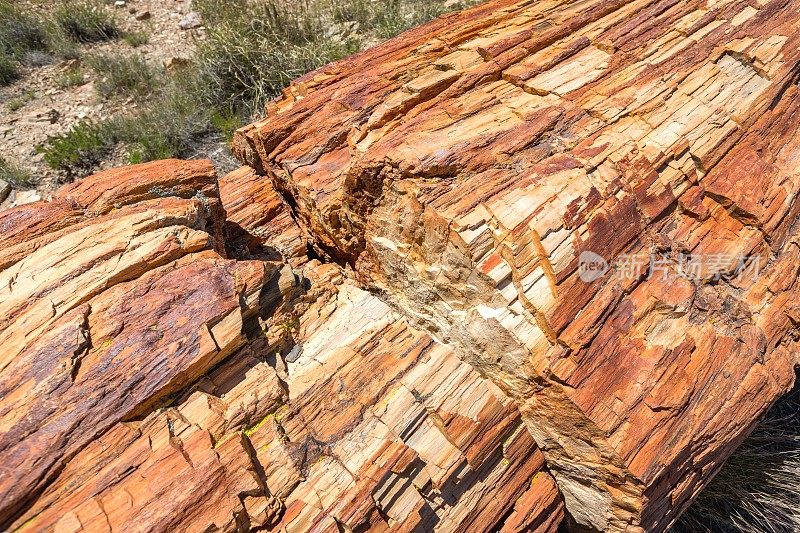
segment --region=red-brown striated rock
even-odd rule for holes
[[[0,452],[3,468],[0,478],[0,520],[6,521],[51,481],[73,456],[118,421],[135,418],[194,381],[245,342],[241,324],[250,315],[257,313],[258,293],[278,270],[277,263],[227,261],[214,250],[222,245],[208,232],[224,224],[213,168],[209,162],[163,162],[102,173],[58,192],[52,203],[36,203],[3,212],[4,245],[0,315],[0,337],[5,348],[0,361]]]
[[[164,161],[101,173],[58,191],[52,200],[0,213],[3,260],[0,334],[5,346],[0,371],[0,524],[11,531],[200,531],[386,529],[457,531],[555,531],[564,516],[563,501],[514,402],[446,347],[411,326],[383,302],[345,280],[340,267],[307,258],[305,240],[282,199],[270,188],[260,189],[251,169],[243,168],[223,178],[221,196],[209,162]],[[222,257],[225,251],[245,254],[245,260]],[[265,249],[280,252],[274,259],[264,259]]]
[[[227,238],[226,245],[237,248],[235,253],[270,258],[280,258],[296,267],[308,260],[306,238],[295,221],[289,207],[275,190],[270,182],[266,182],[249,167],[242,167],[220,178],[220,196],[227,212],[226,225]]]
[[[269,109],[267,118],[239,131],[233,143],[238,156],[277,186],[320,251],[352,267],[361,285],[380,291],[399,311],[458,350],[460,356],[514,398],[556,478],[575,521],[600,530],[664,530],[690,502],[761,415],[794,381],[798,252],[800,105],[796,83],[800,60],[800,5],[794,2],[597,0],[579,3],[497,0],[460,14],[448,16],[297,80]],[[608,261],[610,271],[581,277],[581,256]]]
[[[42,531],[556,531],[567,509],[579,525],[606,531],[665,531],[795,376],[798,311],[800,108],[797,85],[800,6],[784,1],[590,0],[586,2],[494,0],[461,14],[450,15],[297,80],[270,108],[268,118],[237,132],[235,150],[246,165],[218,181],[210,162],[165,161],[106,171],[59,190],[51,201],[0,211],[0,528]]]

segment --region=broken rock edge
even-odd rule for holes
[[[629,504],[628,500],[647,499],[646,486],[624,466],[623,461],[610,446],[602,445],[604,434],[570,400],[555,376],[540,376],[527,386],[535,395],[538,410],[555,411],[554,406],[560,405],[559,412],[563,413],[565,406],[572,418],[564,422],[571,428],[569,432],[556,432],[557,438],[592,446],[603,460],[591,465],[582,460],[573,460],[554,436],[551,426],[528,416],[532,397],[523,397],[507,384],[519,381],[519,376],[508,375],[498,363],[495,376],[485,371],[485,345],[476,344],[470,334],[453,324],[449,335],[444,332],[437,318],[414,314],[413,298],[406,301],[405,294],[396,295],[359,277],[355,270],[356,264],[366,250],[366,231],[370,214],[381,205],[393,185],[427,176],[403,175],[392,161],[384,161],[381,169],[368,168],[368,173],[354,177],[350,172],[358,161],[346,171],[345,193],[359,196],[364,187],[379,194],[354,201],[363,212],[357,213],[346,204],[339,206],[339,215],[343,214],[358,232],[355,250],[350,243],[339,247],[326,244],[302,213],[296,198],[302,198],[291,179],[294,170],[273,163],[265,157],[260,142],[250,138],[247,126],[238,132],[233,142],[234,155],[244,164],[250,165],[258,175],[270,180],[288,208],[289,212],[304,234],[318,259],[340,265],[348,279],[361,289],[371,293],[441,344],[449,345],[461,360],[467,363],[484,378],[492,381],[519,404],[526,426],[547,458],[558,453],[560,465],[555,469],[546,461],[547,470],[555,479],[565,501],[568,517],[581,528],[596,522],[596,518],[572,516],[572,511],[582,506],[577,503],[586,498],[609,502],[607,516],[602,519],[609,527],[620,529],[643,527],[635,505]],[[791,73],[761,101],[761,112],[754,112],[737,132],[736,139],[728,139],[720,146],[722,150],[702,172],[707,175],[736,145],[736,141],[744,137],[762,114],[777,107],[786,92],[800,81],[800,70]],[[657,523],[658,529],[668,530],[722,467],[723,460],[694,492],[670,510],[668,523]],[[417,102],[405,112],[413,114],[432,105],[452,88],[444,87],[439,92]],[[727,446],[725,460],[737,449],[757,425],[759,417]],[[678,209],[680,195],[657,219],[668,217]],[[789,226],[788,236],[800,231],[800,215]],[[782,248],[771,251],[770,264],[781,254]],[[512,339],[519,349],[532,355],[520,340]],[[624,293],[630,293],[644,280],[640,279]],[[479,85],[487,81],[484,76],[473,84]],[[653,238],[647,233],[643,238],[652,244]],[[543,413],[542,418],[553,421]]]

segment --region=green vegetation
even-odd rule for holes
[[[95,86],[98,93],[105,98],[112,96],[148,96],[156,86],[156,74],[140,55],[120,56],[102,54],[87,58],[88,63],[98,76]]]
[[[102,161],[104,156],[113,148],[113,140],[112,129],[105,123],[100,124],[85,121],[78,124],[65,134],[50,139],[46,148],[39,148],[44,154],[44,160],[51,168],[64,170],[69,176],[82,172],[89,173]]]
[[[44,25],[38,20],[25,14],[18,6],[7,0],[0,0],[0,48],[0,85],[7,85],[19,77],[18,66],[20,61],[27,52],[37,50],[44,50],[46,46],[46,37]]]
[[[422,0],[384,0],[380,2],[375,2],[371,0],[352,0],[348,2],[332,2],[332,9],[334,20],[341,23],[355,22],[359,28],[369,28],[380,38],[386,39],[413,27],[417,26],[443,14],[448,11],[443,2],[433,2]]]
[[[110,119],[107,123],[113,133],[112,139],[127,146],[129,154],[129,162],[136,163],[188,154],[199,139],[213,131],[209,110],[198,107],[192,92],[182,92],[178,86],[174,84],[167,87],[161,98],[146,106],[137,114]]]
[[[0,55],[0,86],[9,84],[18,78],[18,74],[15,62],[9,57],[5,55]]]
[[[51,19],[46,19],[43,24],[45,30],[47,51],[57,57],[64,59],[78,59],[81,55],[79,47],[77,42],[59,26],[57,22]]]
[[[165,88],[166,93],[151,104],[145,104],[138,113],[113,117],[101,122],[81,122],[64,134],[50,139],[40,150],[44,153],[45,161],[51,168],[62,170],[71,176],[78,176],[91,172],[117,145],[122,144],[127,150],[129,162],[134,164],[189,153],[199,138],[214,132],[213,122],[209,111],[198,107],[191,93],[182,93],[174,83]]]
[[[21,168],[13,162],[7,160],[0,156],[0,180],[6,181],[8,183],[14,188],[18,190],[25,190],[35,188],[37,182],[29,172]]]
[[[226,142],[230,142],[231,141],[236,130],[244,125],[241,116],[235,113],[228,113],[224,111],[216,111],[211,116],[211,124],[214,130],[220,133]]]
[[[9,100],[7,104],[7,108],[11,111],[16,111],[22,108],[29,102],[35,98],[35,92],[31,90],[27,90],[21,95],[16,97]]]
[[[673,533],[719,532],[781,532],[800,531],[800,494],[796,483],[800,475],[800,387],[796,387],[793,391],[779,400],[756,427],[753,432],[726,462],[720,471],[681,517],[673,529]]]
[[[123,39],[130,47],[136,48],[145,44],[149,43],[149,36],[144,32],[128,32],[123,35]]]
[[[247,115],[256,113],[262,109],[265,102],[272,98],[293,79],[320,66],[353,53],[359,49],[359,43],[352,39],[343,40],[336,36],[326,36],[327,13],[319,3],[306,2],[288,3],[270,1],[247,5],[245,0],[200,0],[194,4],[208,22],[208,34],[206,40],[200,44],[197,56],[198,69],[202,90],[198,97],[206,105],[240,111]]]
[[[53,17],[57,25],[75,42],[89,43],[104,41],[119,37],[121,33],[112,15],[102,2],[95,0],[80,0],[62,3],[54,12]]]
[[[100,0],[91,0],[65,1],[57,7],[51,17],[45,18],[36,17],[26,13],[20,5],[9,0],[0,0],[0,72],[0,86],[9,84],[19,77],[19,65],[24,62],[30,66],[40,66],[48,63],[51,56],[69,59],[80,56],[75,43],[96,42],[111,39],[120,36],[120,32],[108,8]],[[131,36],[132,42],[141,43],[142,36]]]
[[[84,84],[85,81],[83,71],[79,66],[75,68],[71,68],[62,73],[56,80],[56,84],[60,89],[65,89],[78,86]]]
[[[142,62],[105,56],[90,60],[91,65],[102,77],[97,89],[104,97],[151,95],[132,115],[112,118],[100,124],[81,125],[42,146],[48,165],[72,174],[91,170],[93,164],[120,144],[126,147],[130,162],[141,162],[159,158],[187,156],[208,135],[217,135],[229,140],[237,127],[262,113],[265,105],[295,78],[323,65],[351,54],[381,39],[387,38],[445,12],[444,1],[394,0],[375,2],[368,0],[306,0],[294,3],[271,0],[194,0],[193,7],[201,13],[207,30],[206,38],[199,41],[193,68],[182,70],[179,75],[156,74]]]

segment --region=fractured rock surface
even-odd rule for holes
[[[0,528],[16,531],[555,531],[567,514],[572,525],[606,531],[664,531],[676,519],[768,408],[793,383],[797,354],[800,187],[799,4],[782,0],[605,0],[528,2],[495,0],[463,13],[449,15],[374,48],[302,77],[269,107],[267,118],[237,132],[233,146],[245,166],[218,180],[210,162],[163,161],[106,171],[59,190],[51,200],[0,211]]]
[[[555,531],[564,516],[563,500],[513,400],[440,343],[410,325],[383,302],[344,279],[341,267],[308,258],[304,238],[282,198],[271,188],[255,187],[253,169],[243,168],[217,182],[210,162],[166,161],[107,171],[60,190],[52,200],[1,212],[3,292],[0,331],[5,346],[0,377],[0,522],[10,531],[338,531],[344,530]]]
[[[544,454],[575,522],[601,530],[664,530],[690,502],[776,398],[791,387],[796,363],[798,243],[800,112],[797,84],[800,58],[800,3],[784,1],[558,0],[539,2],[499,0],[441,19],[299,79],[269,109],[267,118],[239,131],[233,143],[238,156],[281,191],[318,251],[352,268],[360,285],[374,291],[412,322],[455,349],[458,355],[511,396]],[[581,256],[604,258],[609,270],[588,280],[581,276]]]

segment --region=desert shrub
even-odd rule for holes
[[[55,81],[56,85],[61,89],[65,89],[81,85],[85,82],[83,70],[78,67],[76,68],[70,68],[58,76]]]
[[[90,67],[96,72],[99,77],[95,84],[98,94],[104,97],[109,97],[113,95],[132,95],[143,96],[148,94],[154,89],[157,77],[155,72],[140,55],[124,56],[102,54],[90,57],[87,61]]]
[[[726,462],[718,473],[683,515],[673,529],[673,533],[726,532],[771,533],[800,531],[800,420],[800,387],[796,387],[793,391],[778,401],[759,423],[751,434]]]
[[[130,164],[172,157],[187,157],[204,136],[214,131],[210,110],[197,106],[192,93],[188,93],[176,84],[169,84],[164,87],[160,97],[144,105],[137,113],[112,117],[101,122],[81,122],[64,134],[48,140],[40,149],[48,166],[74,176],[88,173],[113,152],[115,146],[121,145],[127,149]]]
[[[35,98],[35,92],[29,89],[25,91],[21,94],[11,99],[7,102],[6,106],[9,111],[16,111],[20,109]]]
[[[46,42],[46,47],[49,53],[57,57],[64,59],[78,59],[81,55],[79,47],[75,40],[68,34],[63,29],[55,20],[49,19],[43,20],[43,26],[45,30]]]
[[[239,114],[226,110],[212,112],[210,119],[213,127],[222,137],[226,142],[230,142],[236,129],[241,128],[244,124],[243,117]]]
[[[120,36],[120,31],[112,15],[102,2],[95,0],[80,0],[76,1],[64,2],[54,11],[53,17],[57,25],[73,40],[77,42],[88,43],[106,41]]]
[[[18,78],[18,63],[28,52],[44,50],[46,46],[46,36],[42,22],[37,19],[26,14],[15,4],[6,0],[0,0],[0,52],[0,85],[6,85]]]
[[[5,54],[20,58],[26,52],[32,50],[44,50],[46,42],[46,37],[43,25],[41,21],[25,13],[15,4],[6,0],[0,0],[0,19],[3,23],[0,27],[0,46]]]
[[[21,168],[15,163],[0,156],[0,179],[8,183],[17,190],[25,190],[35,188],[37,182],[33,177],[31,173]]]
[[[126,32],[123,36],[123,40],[130,46],[134,48],[147,44],[149,41],[149,36],[144,32]]]
[[[38,50],[29,50],[22,56],[21,63],[29,67],[40,67],[52,64],[54,60],[52,55],[50,53]]]
[[[206,88],[204,100],[210,105],[244,109],[251,114],[261,110],[265,102],[275,96],[294,79],[325,64],[356,52],[377,38],[389,38],[409,28],[427,21],[449,10],[462,7],[460,3],[446,8],[443,1],[415,0],[389,0],[378,2],[370,0],[306,0],[292,3],[273,0],[250,2],[246,0],[197,0],[193,5],[202,13],[208,27],[207,39],[199,44],[198,67]],[[356,33],[342,27],[346,23],[355,23]],[[464,5],[478,3],[474,0],[465,0]]]
[[[171,157],[186,157],[202,137],[211,131],[210,110],[198,106],[191,93],[184,92],[177,85],[168,85],[162,97],[155,100],[137,114],[119,117],[111,120],[111,126],[114,131],[114,140],[128,148],[130,162],[135,163]]]
[[[253,111],[263,106],[264,102],[272,98],[293,79],[311,70],[356,51],[356,43],[325,37],[325,13],[318,4],[309,2],[290,3],[264,2],[245,5],[245,0],[226,2],[227,6],[220,6],[222,0],[200,0],[195,4],[209,22],[207,38],[198,47],[198,68],[203,81],[203,100],[209,105],[233,108],[244,108]]]
[[[107,155],[113,147],[114,141],[113,129],[108,122],[98,123],[87,121],[82,121],[63,134],[49,139],[45,145],[38,149],[43,153],[45,162],[52,168],[64,171],[70,176],[78,175],[92,171]]]
[[[0,86],[9,84],[18,78],[19,75],[15,61],[4,55],[0,55]]]
[[[383,39],[391,37],[411,28],[426,22],[452,9],[445,7],[444,2],[432,2],[424,0],[386,0],[379,2],[368,0],[352,0],[348,2],[332,1],[332,9],[333,17],[336,22],[354,22],[361,28],[373,33],[378,37]]]
[[[3,46],[7,49],[12,49],[17,48],[22,51],[40,49],[44,48],[45,40],[45,35],[43,30],[41,21],[27,14],[21,10],[19,6],[6,0],[0,0],[0,15],[4,22],[2,29],[2,38]]]
[[[380,37],[388,37],[444,12],[443,0],[429,3],[418,0],[390,0],[385,3],[366,0],[301,0],[295,3],[272,0],[194,0],[193,7],[201,13],[207,30],[205,39],[199,42],[193,70],[168,78],[157,77],[158,91],[153,91],[153,79],[142,66],[118,65],[95,59],[89,62],[107,81],[101,81],[99,89],[103,94],[150,94],[150,99],[133,114],[114,117],[100,124],[80,125],[64,135],[50,140],[42,149],[50,166],[73,173],[99,161],[120,144],[126,146],[131,163],[167,157],[185,157],[211,138],[230,138],[237,127],[262,111],[266,102],[276,96],[293,79],[325,64],[353,53]],[[353,35],[336,31],[336,26],[356,22],[359,31]]]

